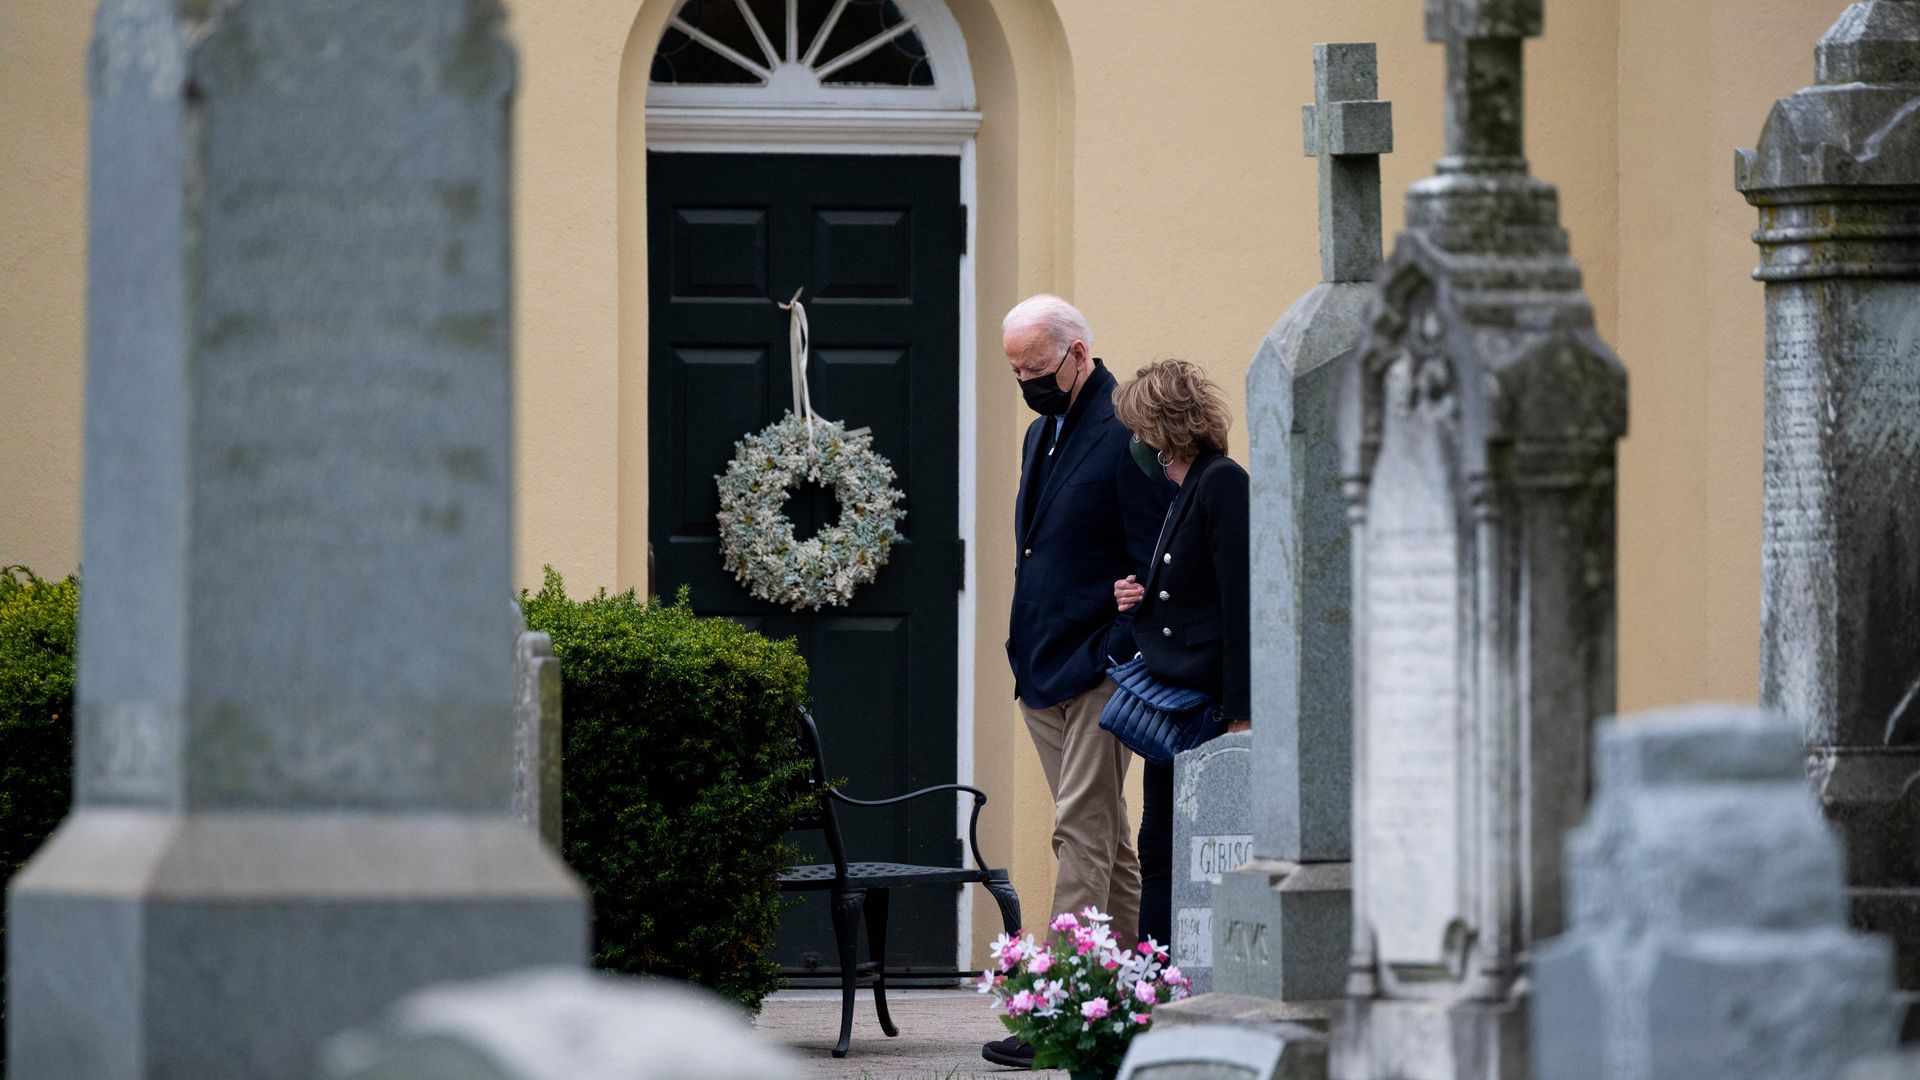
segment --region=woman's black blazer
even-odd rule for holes
[[[1208,451],[1195,460],[1170,509],[1151,560],[1144,596],[1133,617],[1134,636],[1149,671],[1163,681],[1208,692],[1219,705],[1223,720],[1251,720],[1249,656],[1249,477],[1240,465],[1218,453]]]

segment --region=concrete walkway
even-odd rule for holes
[[[794,1048],[807,1067],[797,1076],[862,1080],[979,1080],[985,1078],[1031,1077],[1068,1080],[1064,1070],[1035,1072],[997,1068],[980,1058],[981,1044],[1008,1034],[986,998],[969,989],[950,990],[890,990],[887,996],[892,1017],[901,1035],[887,1039],[875,1018],[870,990],[859,993],[849,1056],[838,1060],[830,1056],[839,1028],[840,993],[836,990],[790,990],[776,993],[765,1002],[756,1026],[779,1041]]]

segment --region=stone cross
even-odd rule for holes
[[[1254,859],[1223,874],[1211,891],[1213,991],[1181,1004],[1198,1018],[1245,1024],[1251,1016],[1325,1021],[1343,986],[1351,906],[1351,640],[1349,606],[1349,538],[1335,429],[1338,390],[1348,376],[1352,351],[1364,331],[1380,256],[1379,155],[1391,150],[1391,107],[1377,99],[1376,47],[1370,43],[1334,43],[1315,46],[1315,104],[1304,107],[1305,153],[1318,159],[1323,281],[1293,302],[1262,340],[1247,377],[1252,565],[1251,579],[1253,724],[1249,765],[1251,796],[1245,827],[1219,831],[1251,835]]]
[[[1447,47],[1446,118],[1446,157],[1440,171],[1477,170],[1524,171],[1524,114],[1523,39],[1540,35],[1543,28],[1543,0],[1426,0],[1427,37]]]
[[[1317,44],[1314,49],[1316,103],[1302,107],[1306,156],[1318,158],[1321,260],[1324,281],[1370,281],[1382,259],[1380,176],[1380,156],[1392,152],[1391,103],[1377,100],[1378,84],[1376,49],[1373,44]]]
[[[190,1076],[213,1080],[310,1075],[317,1045],[427,983],[586,959],[586,891],[514,815],[514,670],[509,659],[512,532],[509,110],[515,63],[499,0],[101,0],[88,65],[91,113],[84,563],[88,571],[77,664],[75,810],[13,881],[8,900],[8,1073],[17,1080]]]

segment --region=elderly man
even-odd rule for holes
[[[1026,431],[1016,518],[1017,567],[1007,649],[1015,680],[1015,692],[1056,805],[1052,844],[1058,865],[1052,909],[1056,912],[1095,907],[1111,915],[1115,935],[1130,941],[1138,931],[1141,883],[1122,790],[1131,753],[1097,724],[1113,689],[1105,670],[1135,655],[1130,617],[1117,612],[1112,583],[1133,573],[1143,577],[1174,490],[1168,482],[1148,478],[1129,456],[1130,433],[1114,418],[1115,379],[1090,351],[1093,336],[1082,313],[1060,297],[1042,294],[1017,305],[1004,319],[1003,350],[1028,407],[1040,415]],[[1010,1039],[987,1044],[982,1056],[1000,1065],[1031,1065],[1032,1048]]]

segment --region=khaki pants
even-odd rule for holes
[[[1060,912],[1078,912],[1089,904],[1112,916],[1112,930],[1123,943],[1132,944],[1138,931],[1141,885],[1138,860],[1128,826],[1123,784],[1132,753],[1098,724],[1100,714],[1116,688],[1105,679],[1096,687],[1055,706],[1038,709],[1019,703],[1038,753],[1056,807],[1052,846],[1058,865],[1051,916]]]

